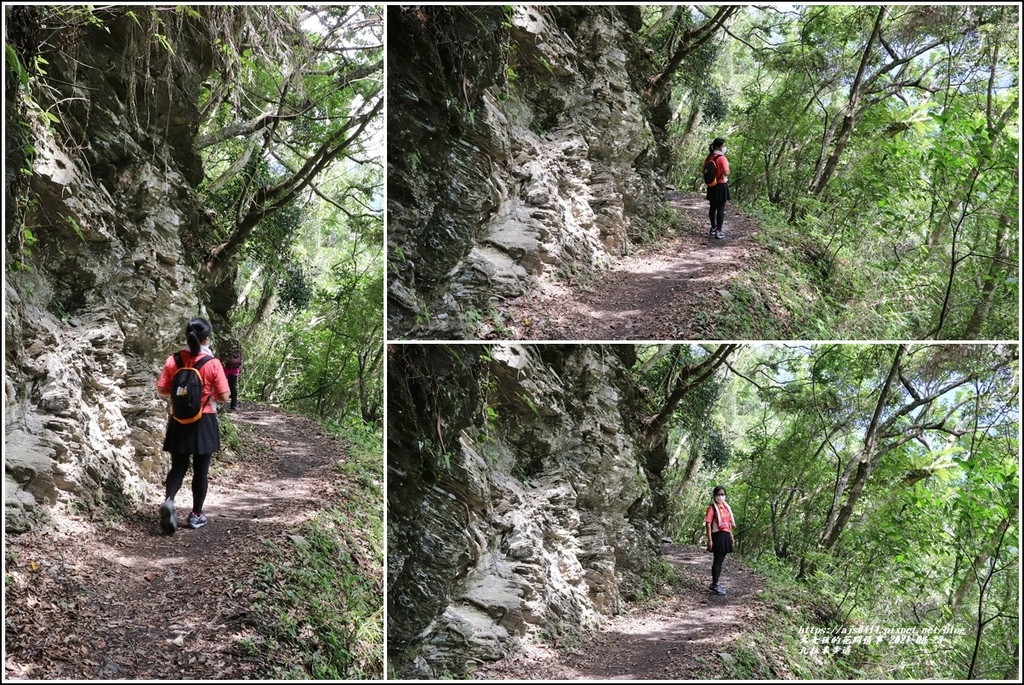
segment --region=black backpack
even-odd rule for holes
[[[714,157],[709,157],[705,163],[702,172],[704,183],[709,187],[716,185],[717,181],[718,169]]]
[[[178,368],[172,380],[170,409],[171,417],[180,424],[190,424],[199,420],[203,412],[203,405],[202,400],[204,384],[199,371],[212,357],[207,355],[197,360],[193,359],[191,366],[185,365],[180,352],[173,355]]]

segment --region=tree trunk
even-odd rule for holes
[[[855,478],[845,503],[839,512],[832,530],[824,542],[824,548],[831,549],[838,540],[849,519],[869,477],[879,462],[881,454],[874,451],[863,459],[858,465]]]
[[[696,28],[685,32],[679,44],[662,70],[648,79],[647,91],[651,103],[658,102],[667,95],[671,78],[678,69],[686,56],[712,38],[715,34],[725,23],[728,18],[738,10],[739,6],[720,6],[714,16]]]
[[[1015,506],[1002,521],[977,554],[971,566],[966,572],[963,580],[949,600],[949,608],[954,611],[958,608],[965,598],[972,585],[976,582],[978,574],[989,559],[994,550],[998,547],[1010,526],[1016,520],[1020,510]]]
[[[1004,269],[1003,263],[1008,256],[1005,241],[1005,237],[1009,224],[1009,217],[1004,213],[999,217],[997,232],[995,238],[995,248],[989,264],[989,268],[981,288],[979,299],[966,326],[962,335],[963,339],[973,340],[980,337],[981,330],[991,308],[998,280],[1002,275]],[[1019,185],[1015,182],[1011,196],[1016,198]]]
[[[861,61],[849,92],[848,102],[838,116],[842,116],[842,123],[834,146],[825,163],[815,174],[810,186],[811,196],[817,196],[825,189],[832,174],[835,170],[856,126],[863,114],[860,110],[860,105],[868,79],[865,74],[870,59],[874,51],[874,45],[880,36],[882,24],[887,10],[886,6],[880,6],[872,31],[862,52]]]
[[[738,348],[738,344],[724,344],[717,347],[714,352],[694,367],[684,369],[680,375],[674,388],[666,400],[662,408],[658,413],[646,420],[640,431],[641,444],[647,446],[653,446],[661,434],[669,419],[684,396],[712,376],[719,367],[726,362],[729,356]]]
[[[830,549],[838,539],[849,518],[866,481],[874,467],[872,463],[880,457],[877,453],[878,435],[881,423],[881,415],[893,387],[899,376],[899,371],[906,348],[901,344],[897,350],[886,378],[879,392],[872,418],[865,434],[863,447],[855,458],[850,461],[843,475],[837,482],[833,502],[825,529],[820,539],[825,549]],[[857,472],[856,479],[845,504],[838,506],[845,493],[846,486],[855,467]]]

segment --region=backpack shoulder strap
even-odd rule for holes
[[[197,370],[201,369],[212,357],[204,354],[204,357],[194,358],[188,366]],[[183,357],[180,351],[173,354],[173,357],[178,368],[182,368],[186,367]]]

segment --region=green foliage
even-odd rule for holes
[[[355,417],[380,427],[383,400],[382,367],[383,240],[381,199],[377,192],[380,168],[368,167],[327,178],[320,186],[345,199],[335,204],[311,203],[294,215],[282,211],[279,222],[290,222],[282,234],[264,243],[261,238],[239,269],[240,290],[248,295],[234,311],[233,329],[247,332],[242,388],[245,397],[280,403],[304,414],[343,423]],[[273,241],[285,241],[290,250],[272,249]]]
[[[678,572],[670,562],[663,558],[659,558],[642,578],[634,594],[630,599],[641,604],[658,601],[660,597],[677,595],[680,591],[692,591],[696,589],[694,583]]]
[[[670,55],[678,48],[686,33],[701,24],[705,19],[698,11],[682,5],[643,6],[644,27],[640,34],[645,47],[653,51],[661,63],[666,63]],[[723,43],[718,40],[709,40],[692,50],[685,58],[680,68],[673,77],[676,88],[693,93],[696,97],[704,98],[709,116],[713,118],[724,118],[726,106],[714,82],[715,70],[708,67],[716,64],[722,53]]]
[[[379,679],[383,672],[383,596],[381,580],[372,578],[372,569],[382,570],[383,531],[379,508],[361,500],[357,506],[349,505],[345,510],[335,509],[318,517],[292,535],[286,544],[266,542],[270,559],[258,570],[263,595],[256,608],[270,640],[268,646],[279,664],[270,675],[279,679]],[[362,568],[369,561],[369,569]]]
[[[733,452],[727,468],[702,470],[679,495],[678,511],[689,514],[672,520],[677,538],[697,542],[701,536],[698,514],[705,507],[712,482],[726,483],[738,524],[736,539],[745,559],[772,577],[770,601],[799,624],[853,630],[874,627],[923,635],[949,631],[942,649],[920,650],[912,644],[853,648],[849,654],[829,654],[827,659],[795,653],[802,645],[787,641],[784,663],[799,664],[800,677],[986,677],[1003,678],[1013,667],[1004,655],[1012,651],[1017,585],[1019,519],[1018,392],[1015,356],[1000,346],[910,346],[901,357],[893,345],[832,345],[749,348],[732,364],[739,374],[723,391],[716,414]],[[840,504],[847,502],[863,464],[871,465],[848,520],[833,545],[825,534]],[[735,677],[755,677],[761,667],[736,654]],[[756,636],[746,648],[763,656],[766,652]],[[898,359],[898,379],[889,375]],[[844,471],[851,480],[838,486]]]
[[[792,268],[783,272],[783,288],[812,297],[807,317],[790,294],[778,293],[793,317],[791,328],[761,336],[754,321],[733,321],[741,307],[755,311],[768,299],[756,283],[720,321],[709,321],[708,337],[765,337],[885,339],[959,338],[1017,339],[1020,268],[1011,256],[1019,251],[1017,158],[1019,147],[1018,8],[889,8],[879,24],[881,38],[870,42],[879,12],[878,6],[799,7],[788,10],[749,8],[730,30],[742,41],[717,41],[723,51],[701,86],[678,86],[679,116],[668,126],[682,160],[677,184],[689,185],[712,133],[728,129],[733,199],[772,217],[773,235],[759,236]],[[712,122],[706,107],[703,124],[685,114],[696,97],[706,97],[716,83],[727,110],[723,123]],[[655,22],[662,10],[651,11],[651,23],[670,36],[670,24]],[[818,247],[801,256],[800,244]]]
[[[630,234],[634,241],[641,244],[657,241],[670,235],[682,223],[674,209],[666,204],[658,206],[656,213],[645,219],[640,234],[634,229],[630,230]]]
[[[354,417],[379,426],[382,400],[383,215],[382,176],[382,8],[374,6],[318,6],[308,15],[292,5],[245,9],[247,20],[240,30],[231,11],[203,14],[214,44],[216,73],[209,78],[199,103],[204,117],[200,140],[206,174],[201,190],[207,203],[207,222],[197,222],[182,236],[186,252],[211,280],[209,296],[247,350],[240,384],[243,397],[275,402],[312,417],[344,423]]]
[[[474,306],[468,306],[464,312],[466,327],[471,331],[471,337],[479,339],[507,339],[510,335],[506,316],[493,308],[489,308],[482,312]]]

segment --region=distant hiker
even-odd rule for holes
[[[238,408],[238,379],[243,359],[241,344],[237,337],[229,340],[224,357],[223,366],[230,390],[230,411],[236,411]]]
[[[193,505],[187,521],[190,528],[198,529],[206,525],[208,517],[202,512],[208,485],[207,480],[212,454],[220,449],[219,428],[214,400],[225,402],[231,392],[221,363],[210,351],[211,325],[203,318],[192,318],[185,328],[187,347],[169,356],[157,384],[157,390],[160,395],[169,398],[169,416],[163,447],[171,456],[171,466],[166,479],[166,500],[160,508],[160,524],[164,533],[171,535],[178,529],[173,500],[182,485],[191,457],[193,473],[192,483]]]
[[[726,492],[724,487],[720,485],[713,489],[712,503],[707,510],[705,518],[707,537],[707,551],[713,552],[712,581],[709,590],[718,595],[725,595],[726,591],[718,584],[725,555],[733,551],[733,544],[732,531],[734,524],[734,518],[730,508],[726,501]]]
[[[725,204],[730,198],[728,183],[728,176],[730,172],[729,163],[725,155],[726,150],[725,139],[717,138],[710,144],[709,153],[704,162],[703,170],[707,191],[706,198],[709,202],[710,236],[719,239],[724,239],[723,225]]]

